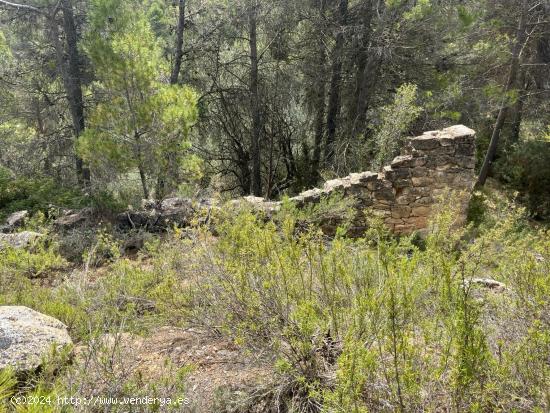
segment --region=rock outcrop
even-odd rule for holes
[[[92,208],[86,208],[79,210],[67,210],[53,222],[56,229],[63,231],[65,231],[80,227],[86,224],[91,220],[92,216]]]
[[[53,347],[61,347],[73,344],[65,325],[58,320],[23,306],[0,306],[0,369],[10,367],[14,369],[16,373],[23,373],[32,371],[40,367],[44,358],[49,355]]]

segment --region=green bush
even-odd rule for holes
[[[76,208],[83,206],[85,202],[85,197],[81,194],[79,190],[61,187],[53,180],[42,178],[28,178],[24,177],[16,178],[12,177],[6,170],[0,168],[0,220],[4,219],[10,213],[20,210],[26,209],[32,212],[39,210],[46,211],[53,205],[57,207]]]
[[[28,249],[3,246],[0,250],[0,276],[7,277],[23,276],[27,278],[45,278],[61,270],[67,269],[67,263],[58,253],[56,243],[46,239],[46,236],[34,243],[32,247]],[[10,284],[3,281],[0,285],[0,292],[5,288],[10,289]]]
[[[413,243],[414,237],[392,238],[378,224],[361,240],[353,241],[340,236],[329,242],[313,230],[295,235],[296,218],[290,214],[277,226],[245,211],[219,226],[219,240],[209,251],[210,260],[194,284],[189,305],[191,319],[229,336],[238,344],[271,360],[277,377],[273,385],[273,392],[289,411],[363,412],[370,411],[437,411],[452,405],[458,411],[509,411],[521,408],[523,402],[509,397],[510,392],[529,396],[530,407],[543,411],[548,405],[548,368],[545,363],[550,354],[547,310],[550,304],[549,281],[550,244],[546,233],[525,233],[518,221],[524,220],[521,209],[504,211],[500,220],[486,223],[476,242],[464,242],[465,228],[456,228],[454,221],[460,204],[451,200],[438,214],[425,241],[425,250],[418,250]],[[468,281],[477,277],[491,277],[509,284],[514,293],[494,297]],[[504,326],[494,322],[495,317],[508,325]]]
[[[525,141],[513,147],[508,155],[497,162],[496,167],[497,176],[510,185],[519,192],[532,213],[536,217],[550,219],[550,138],[545,139]]]
[[[43,380],[59,394],[93,391],[95,382],[101,382],[111,394],[140,394],[148,388],[131,377],[116,376],[110,364],[124,365],[124,357],[93,346],[102,335],[147,334],[160,325],[194,325],[230,338],[245,353],[253,354],[273,371],[272,379],[253,395],[225,394],[221,397],[233,399],[226,406],[246,406],[261,396],[263,404],[287,411],[326,412],[405,411],[441,411],[450,407],[457,411],[546,411],[550,404],[550,368],[550,234],[526,224],[526,211],[485,190],[476,203],[476,239],[467,228],[456,228],[455,219],[460,203],[451,199],[438,210],[420,250],[415,236],[393,238],[379,221],[371,221],[371,228],[362,239],[350,240],[341,231],[330,241],[314,226],[296,228],[305,219],[315,221],[316,211],[297,212],[285,206],[272,222],[247,210],[216,217],[217,238],[201,227],[181,231],[177,229],[164,238],[155,238],[133,261],[110,253],[116,246],[111,235],[103,234],[97,251],[109,258],[100,269],[89,266],[73,271],[63,284],[49,289],[28,279],[26,270],[13,265],[13,259],[0,259],[0,304],[22,304],[51,315],[66,323],[75,342],[88,345],[98,367],[91,379],[78,365],[65,376]],[[492,278],[507,284],[505,289],[497,293],[470,282],[475,277]],[[48,263],[56,253],[54,243],[51,251],[30,250],[31,260]],[[175,374],[168,380],[177,390]]]

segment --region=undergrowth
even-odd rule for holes
[[[468,411],[477,412],[548,411],[550,405],[550,237],[548,231],[529,224],[524,210],[490,193],[477,194],[469,226],[456,226],[456,201],[441,206],[422,244],[414,236],[397,238],[390,235],[380,222],[372,221],[370,230],[361,239],[348,239],[341,230],[330,240],[315,227],[300,225],[304,218],[287,208],[270,222],[248,211],[226,212],[216,218],[216,238],[202,226],[184,232],[177,229],[163,239],[154,238],[134,260],[119,255],[116,241],[104,233],[85,254],[83,267],[72,268],[55,287],[47,287],[28,276],[39,268],[59,268],[63,261],[55,242],[27,252],[0,250],[0,304],[22,304],[56,317],[66,323],[76,345],[86,345],[87,356],[99,366],[119,365],[127,374],[115,374],[112,368],[98,368],[86,373],[77,363],[59,374],[38,378],[34,388],[62,395],[94,393],[93,383],[103,383],[102,390],[112,395],[130,394],[155,383],[144,384],[136,371],[124,365],[122,358],[98,344],[107,333],[114,338],[121,334],[148,335],[161,325],[198,326],[232,340],[244,354],[261,354],[259,362],[273,373],[259,392],[229,394],[231,411],[253,411],[254,404],[289,412]],[[165,378],[162,390],[183,395],[185,379],[176,366]],[[506,288],[495,292],[471,281],[477,278],[491,278],[506,284]],[[0,378],[0,400],[16,390],[5,371]],[[85,263],[96,260],[100,251],[99,269]]]

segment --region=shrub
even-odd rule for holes
[[[20,248],[3,247],[0,250],[0,275],[5,277],[18,276],[23,276],[29,278],[44,278],[67,267],[67,263],[58,253],[56,244],[47,240],[43,239],[35,243],[31,250]],[[3,286],[9,287],[9,283],[1,283],[0,289],[1,291]]]
[[[63,377],[43,379],[57,392],[88,394],[101,382],[101,391],[110,395],[135,395],[154,390],[156,383],[143,383],[131,366],[124,365],[124,351],[110,351],[98,344],[107,337],[147,334],[159,325],[198,325],[230,338],[245,352],[253,354],[273,371],[273,379],[251,394],[220,394],[222,406],[250,406],[252,399],[275,409],[310,412],[441,411],[450,408],[457,411],[547,411],[550,401],[548,360],[550,356],[550,233],[525,225],[526,211],[500,198],[495,200],[487,189],[477,203],[476,239],[469,229],[455,226],[456,213],[462,204],[452,197],[439,207],[420,250],[415,236],[393,238],[378,220],[371,222],[371,228],[362,239],[348,240],[341,229],[330,241],[313,226],[296,228],[301,220],[315,218],[315,211],[299,213],[285,206],[272,222],[247,210],[216,215],[217,238],[201,227],[183,231],[176,229],[164,239],[154,239],[133,261],[116,256],[102,268],[74,271],[63,284],[52,290],[33,283],[20,271],[0,271],[0,275],[12,274],[12,279],[0,279],[0,303],[23,304],[54,316],[68,324],[73,339],[89,346],[85,357],[95,366],[89,378],[78,365]],[[470,281],[475,277],[493,278],[506,284],[504,291],[492,292]],[[183,392],[174,370],[170,370],[164,391]]]
[[[243,212],[219,226],[219,241],[205,253],[210,260],[196,280],[188,307],[191,318],[233,338],[236,343],[269,359],[278,378],[271,392],[291,411],[321,411],[340,412],[440,410],[452,405],[458,410],[488,411],[520,409],[523,402],[508,398],[510,390],[529,395],[529,406],[545,409],[547,393],[530,390],[530,385],[539,387],[548,375],[544,373],[528,375],[523,363],[515,359],[524,349],[542,345],[548,339],[547,316],[541,308],[547,308],[550,298],[547,287],[550,245],[545,233],[528,236],[517,222],[524,220],[520,210],[513,209],[503,212],[502,219],[485,224],[484,232],[475,242],[465,243],[466,228],[456,228],[455,217],[460,204],[451,198],[435,219],[425,242],[425,250],[418,250],[413,243],[414,237],[392,238],[376,224],[362,240],[353,241],[339,236],[329,243],[314,230],[296,234],[293,214],[280,218],[280,226],[265,222],[249,212]],[[468,281],[481,275],[512,283],[517,296],[505,294],[494,299]],[[528,362],[532,369],[548,371],[544,364],[550,348],[544,345],[540,351],[530,351]],[[502,315],[508,326],[494,325],[494,318]],[[512,280],[520,274],[530,279]],[[510,307],[523,310],[511,314]],[[535,263],[533,256],[545,257]],[[512,371],[523,371],[521,378]]]
[[[379,169],[390,161],[398,153],[403,141],[403,135],[417,118],[421,112],[422,108],[415,104],[417,97],[417,86],[413,84],[409,84],[405,83],[397,89],[397,93],[392,103],[382,108],[381,115],[381,121],[377,128],[375,137],[373,140],[376,144],[376,156],[373,165],[375,169]]]
[[[85,202],[85,198],[78,190],[59,187],[59,185],[52,180],[44,178],[29,178],[25,177],[15,178],[13,177],[0,167],[0,220],[4,219],[8,214],[19,210],[26,209],[32,212],[40,210],[47,211],[52,204],[58,207],[75,208],[83,206]]]
[[[519,191],[523,199],[533,214],[537,217],[546,219],[550,217],[550,131],[547,136],[543,139],[523,141],[513,147],[505,158],[501,158],[496,165],[496,174],[505,182],[511,185],[515,190]]]

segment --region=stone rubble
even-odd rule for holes
[[[29,216],[29,212],[26,210],[22,210],[13,213],[8,216],[6,220],[4,225],[1,227],[0,232],[4,232],[7,233],[12,232],[23,225],[25,221]]]

